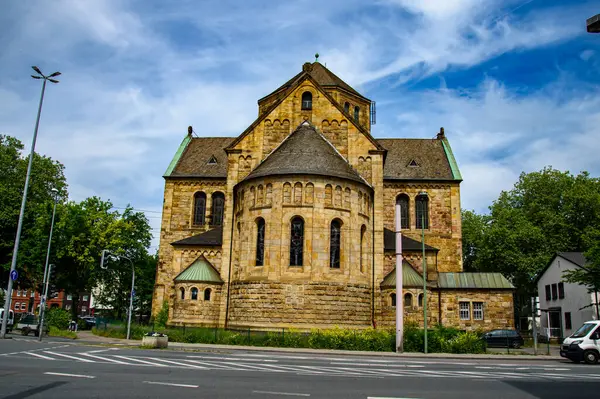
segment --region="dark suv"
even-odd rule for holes
[[[490,347],[506,347],[519,348],[524,345],[524,340],[520,334],[515,330],[493,330],[483,335],[483,339],[487,342],[485,343]]]

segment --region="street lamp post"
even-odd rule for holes
[[[428,342],[427,319],[427,264],[425,254],[425,237],[424,233],[425,227],[425,213],[427,205],[426,201],[427,197],[427,192],[420,192],[419,195],[421,203],[421,218],[422,240],[422,257],[423,279],[423,306],[424,328],[424,354],[428,353]]]
[[[28,189],[38,130],[42,107],[47,80],[53,83],[58,83],[59,80],[51,79],[60,75],[60,72],[55,72],[48,76],[44,75],[37,66],[33,66],[34,71],[39,75],[30,75],[35,79],[43,79],[43,83],[36,121],[34,131],[25,182],[20,212],[18,222],[10,270],[11,275],[16,268],[18,253],[27,197]],[[4,307],[6,310],[2,319],[0,334],[0,338],[6,338],[6,331],[8,315],[10,307],[12,292],[13,280],[9,276]]]
[[[117,257],[127,259],[131,263],[132,269],[132,279],[130,295],[130,299],[128,316],[127,333],[127,339],[130,340],[130,332],[131,318],[133,307],[134,286],[135,282],[135,270],[133,262],[129,257],[122,255],[112,254],[107,250],[103,250],[101,257],[101,265],[100,263],[101,268],[104,268],[104,260],[106,254],[110,254]]]
[[[49,236],[48,244],[47,253],[45,264],[44,275],[43,282],[44,290],[42,298],[40,305],[40,327],[38,336],[38,340],[41,342],[42,341],[44,320],[46,303],[47,303],[48,287],[50,273],[48,268],[51,248],[51,244],[53,232],[53,228],[55,219],[56,208],[58,200],[58,191],[55,187],[51,190],[54,195],[54,202],[51,225]]]

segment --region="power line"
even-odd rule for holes
[[[134,208],[128,207],[130,208],[124,207],[112,206],[113,209],[120,209],[124,210],[129,209],[136,211],[141,212],[153,213],[162,214],[162,211],[157,211],[147,210]]]

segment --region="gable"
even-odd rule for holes
[[[218,272],[210,262],[202,255],[175,277],[174,281],[179,282],[197,282],[223,284],[223,281]]]

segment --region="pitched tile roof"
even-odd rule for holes
[[[171,245],[176,246],[184,245],[205,246],[222,246],[222,236],[223,230],[221,225],[210,230],[187,238],[173,242]]]
[[[403,234],[402,237],[402,251],[422,251],[422,246],[421,242],[410,238]],[[384,251],[395,251],[396,249],[395,232],[392,231],[384,227]],[[437,252],[440,249],[425,244],[425,251],[433,251]]]
[[[403,259],[402,268],[403,287],[423,287],[423,279],[422,275],[417,272],[409,262]],[[396,286],[396,268],[394,268],[384,279],[381,284],[380,283],[381,288],[392,288]],[[427,285],[431,285],[430,281]]]
[[[384,179],[391,180],[461,180],[460,175],[456,177],[453,173],[442,139],[376,139],[376,141],[382,145],[388,151],[384,166]],[[418,166],[410,166],[411,161],[415,160]]]
[[[210,262],[202,255],[201,255],[185,269],[174,278],[175,282],[196,282],[213,283],[222,284],[223,282],[218,272]]]
[[[257,167],[243,180],[267,176],[280,175],[310,174],[312,175],[331,176],[356,181],[364,184],[368,184],[335,149],[327,139],[318,132],[315,127],[305,121],[291,134]]]
[[[226,152],[223,150],[236,138],[228,137],[201,137],[199,138],[192,138],[187,145],[173,169],[167,176],[172,177],[196,177],[227,178],[227,170],[228,160]],[[213,155],[217,159],[217,164],[209,163]]]
[[[501,273],[474,273],[462,272],[458,273],[454,272],[443,272],[438,274],[438,285],[440,288],[453,289],[513,289],[515,288]]]

